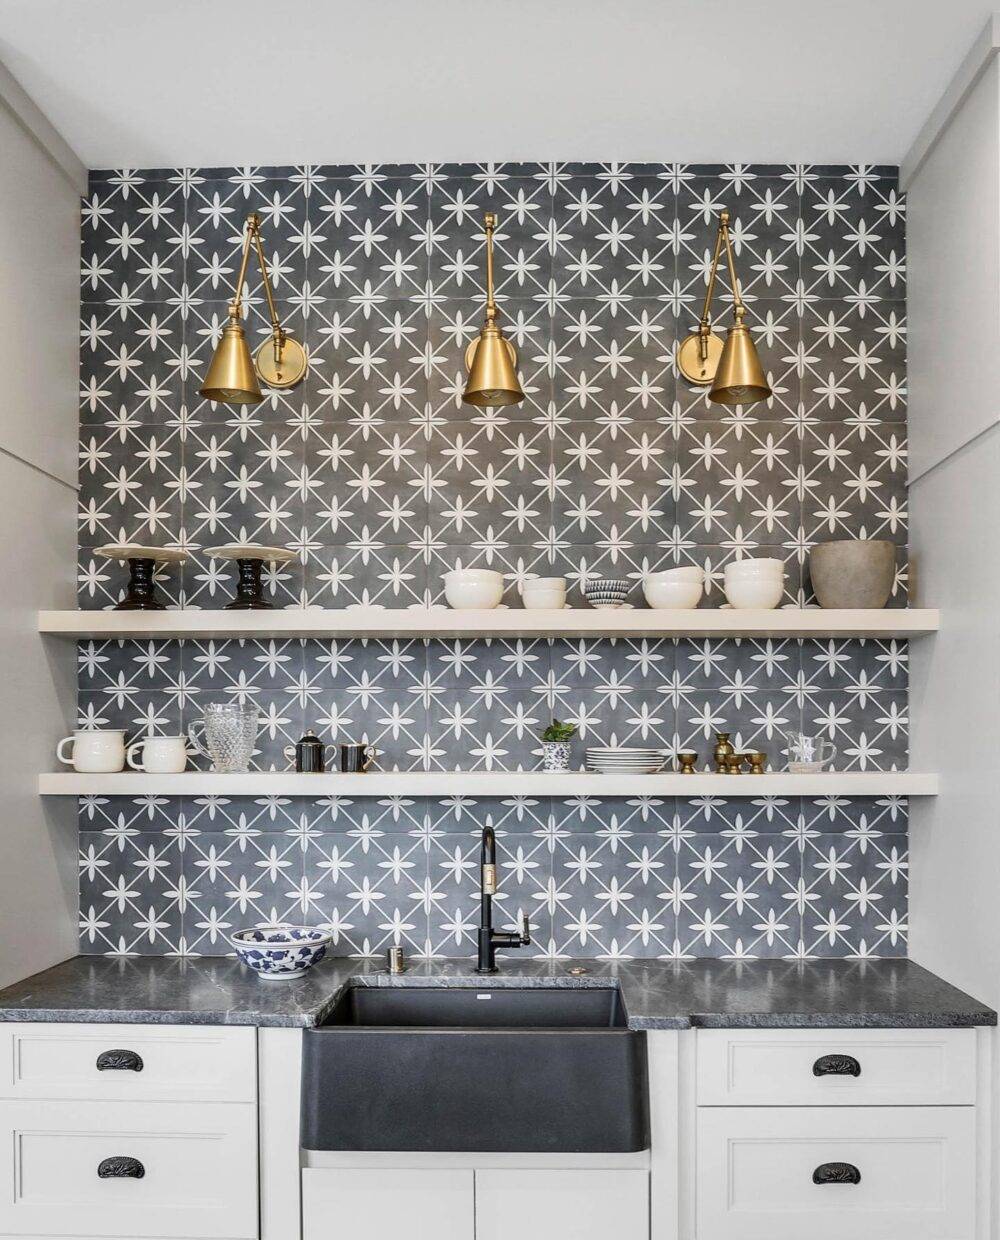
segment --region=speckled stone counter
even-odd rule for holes
[[[300,979],[284,982],[262,982],[235,960],[220,958],[181,960],[165,958],[113,959],[81,955],[0,992],[0,1021],[107,1022],[311,1027],[321,1023],[347,985],[564,987],[618,985],[632,1029],[737,1028],[862,1028],[961,1027],[996,1024],[996,1013],[923,968],[907,960],[799,962],[696,960],[682,962],[504,961],[499,975],[486,979],[477,976],[469,959],[412,965],[404,975],[390,977],[381,967],[344,958],[325,960]]]

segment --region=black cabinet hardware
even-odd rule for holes
[[[145,1175],[145,1168],[139,1160],[129,1156],[112,1156],[102,1160],[98,1166],[97,1173],[100,1179],[125,1178],[142,1179]]]
[[[815,1169],[812,1176],[813,1183],[817,1185],[832,1184],[849,1184],[856,1185],[860,1183],[861,1174],[858,1168],[852,1164],[845,1162],[830,1162],[822,1164]]]
[[[846,1076],[859,1077],[861,1073],[861,1067],[859,1061],[850,1055],[840,1054],[830,1054],[819,1057],[813,1064],[813,1075],[817,1077],[830,1076]]]
[[[105,1071],[109,1070],[142,1072],[144,1065],[143,1060],[139,1054],[133,1051],[125,1049],[113,1049],[102,1052],[97,1058],[96,1066],[99,1071]]]

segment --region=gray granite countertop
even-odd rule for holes
[[[110,958],[81,955],[0,991],[0,1021],[105,1022],[313,1027],[321,1023],[348,985],[561,987],[617,985],[620,989],[631,1029],[737,1028],[960,1027],[997,1024],[995,1012],[923,968],[907,960],[790,962],[699,959],[681,962],[503,961],[500,974],[484,980],[467,959],[412,965],[404,975],[392,978],[378,966],[340,957],[324,961],[301,978],[284,982],[261,981],[235,959]]]

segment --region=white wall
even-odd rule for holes
[[[908,351],[910,478],[914,479],[1000,419],[1000,232],[1000,72],[997,59],[991,59],[983,75],[944,129],[918,173],[907,200],[908,291]]]
[[[75,716],[75,651],[69,643],[44,645],[36,631],[36,612],[39,607],[71,606],[74,593],[78,360],[79,175],[69,175],[46,149],[47,129],[39,117],[35,133],[25,124],[33,119],[22,99],[17,111],[6,104],[0,77],[0,373],[0,803],[0,983],[6,985],[76,953],[77,889],[75,805],[43,804],[36,791],[37,772],[52,767],[52,746]]]
[[[1000,245],[1000,74],[993,44],[979,47],[981,70],[942,121],[908,186],[907,233],[910,409],[909,434],[920,450],[920,465],[912,471],[909,499],[911,521],[910,548],[917,601],[942,609],[942,630],[934,639],[913,642],[911,652],[912,766],[941,772],[940,797],[911,807],[911,955],[996,1006],[1000,1006],[1000,922],[996,912],[1000,853],[1000,759],[994,751],[1000,704],[1000,557],[995,542],[1000,525],[1000,395]]]
[[[941,633],[911,644],[911,695],[912,767],[941,772],[939,797],[910,803],[910,956],[992,1006],[1000,1008],[1000,751],[996,745],[1000,710],[1000,512],[1000,244],[1000,90],[995,23],[991,22],[920,142],[903,186],[908,192],[907,231],[911,469],[910,550],[917,603],[942,609]],[[979,1234],[997,1236],[997,1175],[994,1161],[990,1214]],[[994,1122],[1000,1113],[1000,1087],[994,1063]]]

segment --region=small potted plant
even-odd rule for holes
[[[553,719],[542,734],[543,752],[543,769],[547,772],[560,772],[569,770],[570,762],[570,742],[577,732],[577,726]]]

